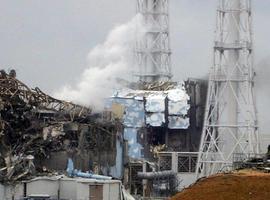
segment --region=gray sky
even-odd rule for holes
[[[91,48],[100,43],[104,40],[107,34],[114,26],[128,21],[135,14],[135,0],[116,0],[112,1],[104,0],[45,0],[47,1],[39,0],[1,0],[0,25],[0,64],[1,68],[15,68],[18,72],[19,77],[26,82],[33,86],[39,85],[45,91],[50,92],[61,85],[75,81],[86,66],[86,57]],[[174,74],[177,79],[180,79],[192,76],[201,76],[207,73],[212,61],[212,50],[214,34],[216,0],[171,0],[170,8],[171,32],[171,44],[173,53],[172,57]],[[256,53],[256,63],[270,55],[270,46],[266,44],[270,34],[269,18],[270,1],[260,0],[256,0],[256,5],[254,2],[254,22]]]
[[[87,64],[86,57],[91,48],[104,40],[107,34],[114,26],[128,21],[135,13],[135,0],[30,0],[0,0],[1,4],[0,21],[0,68],[15,68],[20,79],[33,87],[38,86],[45,91],[50,93],[68,83],[71,84],[77,80]],[[175,79],[203,76],[207,74],[212,61],[212,51],[217,0],[171,0],[170,13],[171,44],[173,53],[172,58]],[[270,70],[265,70],[266,64],[270,62],[270,47],[269,43],[270,27],[270,0],[253,0],[254,8],[255,59],[255,64],[260,63],[257,68],[260,89],[264,87],[268,91],[269,80]],[[267,113],[262,105],[270,101],[270,93],[263,90],[257,94],[260,117],[264,116],[263,125],[270,124]]]

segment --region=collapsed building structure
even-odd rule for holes
[[[210,77],[211,89],[213,97],[208,99],[207,109],[205,113],[206,94],[208,85],[207,81],[191,79],[181,83],[171,81],[172,76],[170,56],[168,0],[137,0],[137,12],[142,15],[144,24],[147,28],[143,38],[138,39],[135,50],[138,72],[136,76],[138,81],[118,91],[106,99],[104,112],[99,114],[92,113],[91,109],[53,98],[45,94],[39,88],[31,89],[16,79],[16,72],[12,70],[9,74],[2,71],[0,78],[0,111],[1,115],[0,156],[0,181],[7,183],[22,180],[28,183],[40,181],[41,177],[29,180],[33,177],[46,175],[64,174],[70,176],[82,176],[86,178],[94,178],[93,174],[97,174],[96,178],[102,178],[106,180],[97,184],[119,184],[120,181],[104,183],[111,178],[121,180],[130,193],[135,196],[152,197],[170,196],[174,191],[180,190],[196,181],[196,164],[197,166],[197,175],[202,173],[205,166],[217,163],[217,159],[210,155],[225,153],[219,149],[220,136],[215,134],[215,128],[224,129],[224,124],[215,125],[213,118],[217,120],[219,115],[218,101],[213,105],[215,94],[221,82],[226,82],[225,87],[238,81],[253,84],[252,80],[245,78],[254,76],[245,72],[248,68],[244,68],[244,80],[239,80],[222,73],[223,69],[215,71]],[[252,51],[249,42],[241,41],[235,27],[239,27],[240,19],[237,24],[229,27],[234,33],[234,37],[230,38],[234,42],[237,35],[237,43],[228,43],[222,40],[216,43],[215,52],[219,57],[227,50],[233,58],[229,64],[238,68],[238,60],[234,57],[234,53],[241,50],[246,56],[250,56]],[[229,19],[239,18],[250,19],[251,8],[249,2],[237,0],[237,10],[232,7],[224,7],[225,1],[221,1],[222,5],[218,15],[233,13]],[[100,199],[103,188],[91,187],[93,181],[83,179],[84,188],[89,186],[89,191],[85,198]],[[62,177],[53,180],[61,182],[69,181],[68,177]],[[219,100],[230,100],[231,90],[229,95],[221,96]],[[234,129],[240,125],[225,124],[228,128]],[[219,62],[215,66],[227,67],[227,63]],[[74,185],[80,185],[82,180],[73,179]],[[54,191],[54,196],[61,200],[61,194],[55,195],[58,191]],[[72,163],[72,167],[68,169],[66,174],[67,163]],[[65,198],[74,199],[79,197],[73,195]],[[210,123],[203,125],[204,117]],[[229,110],[234,112],[233,116],[235,119],[235,108]],[[216,111],[216,115],[211,115],[212,111]],[[239,139],[233,134],[234,140]],[[233,152],[228,155],[233,157]],[[222,164],[227,164],[223,159]],[[240,142],[246,143],[246,140]]]
[[[147,193],[152,194],[156,192],[159,197],[162,193],[162,184],[167,184],[166,195],[179,187],[176,176],[180,173],[194,173],[197,154],[183,153],[178,152],[195,152],[198,148],[204,109],[204,102],[206,83],[195,80],[190,80],[184,83],[163,82],[136,84],[129,88],[117,92],[110,98],[106,99],[105,111],[100,114],[94,114],[91,109],[71,103],[55,99],[43,93],[39,88],[31,89],[17,79],[15,70],[8,74],[2,70],[0,75],[1,111],[0,181],[4,184],[10,184],[14,186],[23,181],[35,180],[35,177],[41,177],[39,183],[46,181],[44,176],[59,180],[56,175],[65,175],[69,158],[74,162],[74,168],[84,171],[89,171],[93,174],[109,176],[122,181],[130,192],[137,195],[143,195],[145,190],[142,179],[146,174],[139,176],[137,172],[154,172],[156,179],[151,176],[148,182],[158,186]],[[14,193],[15,197],[22,197],[24,189],[21,189],[19,193]],[[174,156],[174,151],[177,156],[176,161]],[[65,183],[66,179],[61,178]],[[130,88],[140,88],[135,90]]]
[[[31,89],[16,79],[16,74],[13,70],[9,75],[2,71],[1,91],[2,107],[1,111],[2,129],[1,142],[5,145],[1,146],[1,180],[6,183],[21,180],[27,180],[36,176],[56,174],[66,174],[67,163],[71,159],[76,169],[111,177],[122,181],[126,188],[133,194],[139,196],[167,196],[193,182],[202,127],[207,85],[206,81],[191,79],[182,83],[171,81],[172,74],[170,57],[168,0],[137,0],[137,10],[143,17],[143,21],[147,28],[143,38],[137,42],[136,50],[138,73],[138,82],[130,84],[129,87],[115,92],[105,103],[105,111],[101,114],[92,114],[90,109],[67,102],[55,99],[45,94],[39,88]],[[90,178],[89,173],[78,173],[72,170],[69,175],[79,174]]]
[[[122,127],[121,123],[117,121],[107,121],[99,114],[93,114],[91,109],[71,103],[55,99],[44,93],[38,88],[31,89],[17,79],[15,70],[11,70],[9,74],[2,70],[0,74],[0,127],[1,131],[0,140],[0,183],[6,184],[16,185],[16,181],[27,180],[37,176],[49,176],[65,174],[68,159],[72,159],[74,163],[74,168],[93,173],[121,178],[121,171],[117,170],[122,168],[117,167],[117,156],[117,142],[123,142],[121,139]]]

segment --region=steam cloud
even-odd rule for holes
[[[144,30],[141,16],[137,14],[133,19],[126,23],[118,26],[111,30],[103,44],[100,44],[93,48],[88,55],[89,68],[85,69],[80,78],[80,81],[74,86],[66,85],[59,91],[55,92],[55,96],[58,98],[88,106],[91,106],[95,110],[101,110],[103,107],[104,99],[112,94],[113,91],[118,85],[116,78],[129,78],[126,76],[131,74],[132,63],[133,59],[132,48],[137,37],[143,36]],[[140,29],[140,32],[136,31]]]

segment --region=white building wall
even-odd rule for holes
[[[77,188],[76,186],[77,192],[77,200],[89,200],[89,183],[85,183],[77,182]]]
[[[60,199],[77,200],[77,184],[74,180],[70,179],[62,179],[60,183]]]
[[[34,180],[30,182],[27,183],[27,195],[38,194],[45,194],[49,195],[53,198],[57,198],[58,197],[58,193],[60,181],[56,180],[49,180],[41,179],[39,180]]]
[[[76,200],[89,200],[89,185],[103,185],[103,200],[119,200],[121,197],[121,181],[99,181],[87,179],[75,179],[65,178],[61,179],[53,178],[48,178],[39,178],[26,182],[27,191],[27,195],[40,194],[44,194],[49,195],[53,198],[57,199],[59,193],[61,199]],[[4,186],[0,185],[0,200],[12,200],[14,195],[14,199],[19,199],[23,197],[24,191],[24,182],[15,186]]]
[[[120,184],[118,183],[108,183],[104,185],[103,190],[103,200],[119,200],[120,198]]]

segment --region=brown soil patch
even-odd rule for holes
[[[195,184],[182,192],[171,198],[171,200],[270,200],[270,174],[249,170],[241,170],[243,171],[236,172],[229,174],[225,174],[213,176],[199,181]]]

